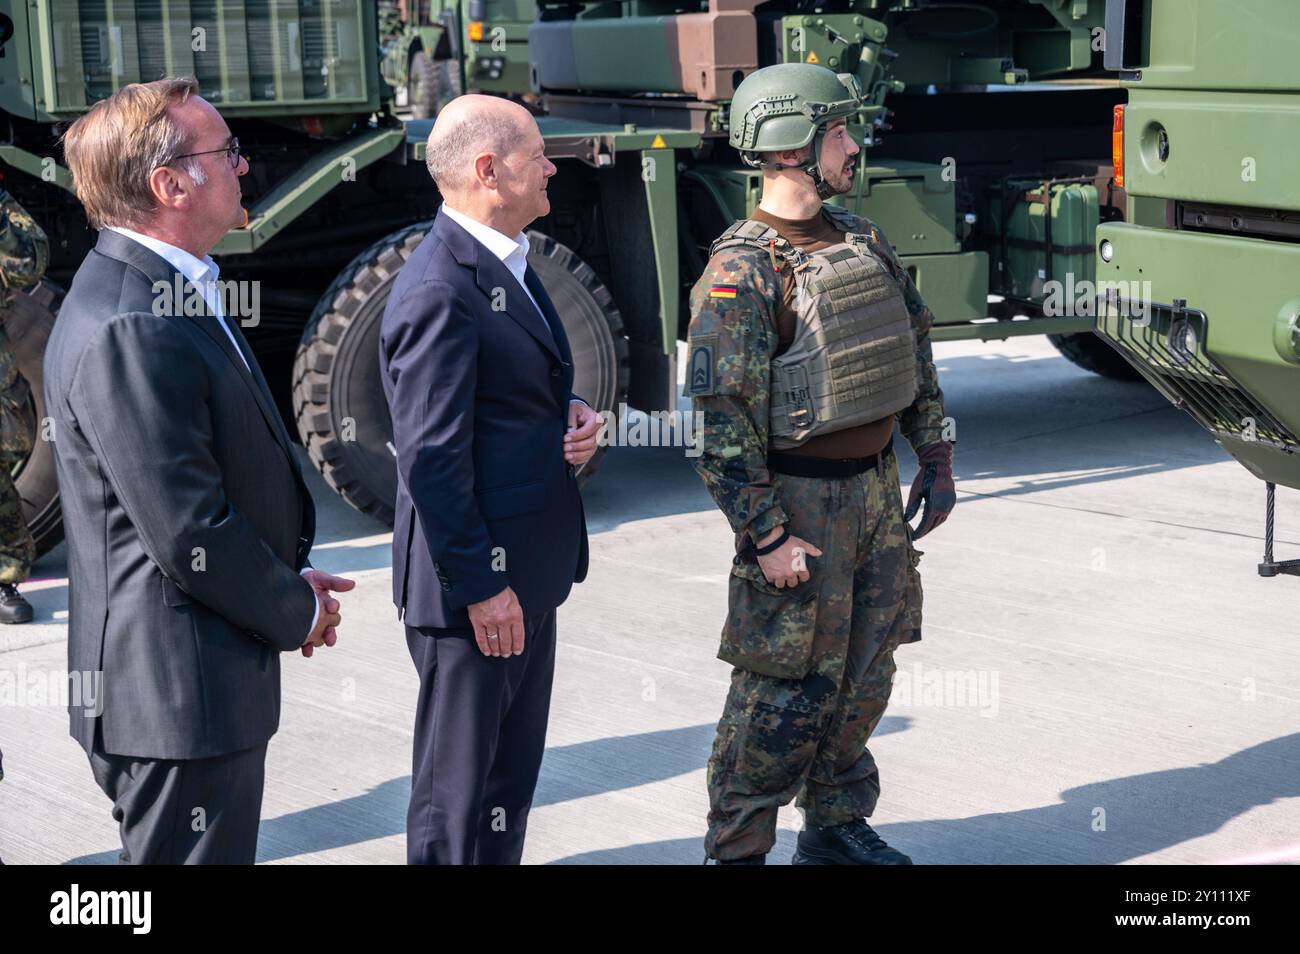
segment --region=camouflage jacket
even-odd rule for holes
[[[7,305],[14,291],[35,285],[43,276],[48,260],[48,242],[44,232],[20,204],[4,189],[0,187],[0,309]]]
[[[746,532],[756,541],[787,520],[766,462],[768,447],[770,362],[779,346],[776,317],[781,306],[782,282],[769,255],[747,248],[731,248],[713,255],[691,293],[686,392],[703,416],[702,449],[694,465],[737,535]],[[944,406],[929,339],[934,317],[882,232],[870,220],[859,218],[854,231],[866,236],[871,247],[902,286],[905,302],[913,321],[917,343],[918,394],[914,402],[896,415],[901,432],[915,450],[942,439]]]

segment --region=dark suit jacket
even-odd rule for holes
[[[69,669],[103,672],[102,746],[109,753],[148,758],[204,758],[265,743],[279,726],[279,652],[297,648],[306,638],[315,610],[315,595],[299,575],[314,537],[315,513],[280,417],[237,324],[230,323],[253,370],[251,374],[213,316],[154,315],[154,282],[175,283],[176,272],[164,259],[128,237],[105,229],[78,271],[51,333],[43,363],[46,406],[51,419],[69,561]],[[76,705],[70,708],[72,735],[90,752],[97,722]]]
[[[380,332],[381,375],[392,418],[399,476],[393,551],[394,601],[408,626],[470,630],[466,607],[512,586],[527,617],[560,606],[587,571],[587,538],[580,494],[562,450],[573,377],[572,359],[560,319],[536,276],[528,271],[528,288],[544,310],[554,336],[506,266],[451,219],[439,213],[430,232],[401,269],[388,301]]]

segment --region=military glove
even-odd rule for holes
[[[920,539],[945,521],[955,505],[955,488],[952,469],[953,448],[947,441],[940,441],[925,446],[918,451],[918,472],[911,486],[908,500],[904,515],[906,521],[910,521],[920,509],[923,502],[925,506],[921,521],[912,532],[912,539]]]

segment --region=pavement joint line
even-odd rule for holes
[[[22,642],[16,645],[6,645],[0,646],[0,655],[13,652],[19,652],[24,650],[37,648],[57,643],[66,642],[66,633],[46,639],[35,639],[29,642]],[[14,640],[17,641],[17,635],[15,634]]]
[[[1209,647],[1217,647],[1223,643],[1223,637],[1216,632],[1191,630],[1181,626],[1166,626],[1147,620],[1139,624],[1133,623],[1128,615],[1117,616],[1080,613],[1080,606],[1061,607],[1051,606],[1045,608],[1038,602],[1023,602],[993,595],[978,587],[971,587],[956,583],[936,584],[932,582],[926,585],[930,593],[945,593],[961,596],[977,596],[989,603],[1021,610],[1031,609],[1040,612],[1065,614],[1072,618],[1079,617],[1106,623],[1118,630],[1128,629],[1146,634],[1154,633],[1192,639]],[[1258,645],[1237,643],[1238,647],[1265,650],[1272,653],[1284,653],[1288,648],[1269,643]],[[1051,596],[1050,591],[1036,595]]]
[[[1204,527],[1137,515],[1118,513],[1090,508],[1057,504],[1029,499],[1022,494],[977,492],[958,488],[958,494],[1000,500],[1011,503],[1018,502],[1054,509],[1103,516],[1207,533],[1215,535],[1229,536],[1256,541],[1262,546],[1264,536],[1234,531]],[[1280,544],[1300,546],[1300,540],[1289,540],[1278,538],[1275,534],[1275,545]]]
[[[1116,651],[1090,647],[1088,652],[1069,652],[1059,648],[1057,644],[1047,645],[1026,640],[997,636],[987,633],[965,630],[961,628],[931,623],[928,627],[968,636],[979,637],[1006,644],[1036,649],[1047,654],[1096,662],[1109,662],[1115,665],[1126,664],[1126,670],[1162,677],[1169,677],[1215,689],[1230,691],[1240,695],[1241,687],[1219,681],[1212,681],[1173,671],[1131,664],[1142,659]],[[1287,702],[1300,702],[1300,698],[1261,691],[1257,683],[1255,695]],[[1068,643],[1064,645],[1079,648],[1078,644]]]
[[[1016,444],[1042,437],[1088,428],[1096,425],[1125,420],[1157,412],[1170,412],[1176,415],[1175,409],[1166,402],[1155,406],[1108,418],[1090,419],[1077,424],[1067,425],[1058,428],[1016,436],[1005,440],[971,445],[970,450],[979,450]]]
[[[632,663],[647,669],[653,669],[683,677],[689,681],[706,683],[711,685],[729,687],[730,679],[716,679],[654,663],[632,656],[628,656],[574,643],[568,640],[563,640],[560,647],[569,650],[578,650],[622,662]]]
[[[1052,607],[1052,611],[1067,613],[1072,619],[1078,616],[1093,622],[1106,624],[1114,631],[1121,632],[1126,628],[1143,634],[1143,638],[1149,640],[1151,633],[1179,637],[1197,642],[1209,649],[1214,650],[1222,646],[1225,640],[1216,633],[1195,631],[1180,627],[1164,627],[1148,622],[1139,625],[1129,622],[1128,617],[1093,614],[1080,614],[1074,607],[1061,610]],[[966,589],[965,593],[977,593],[990,602],[995,602],[1000,606],[1018,609],[1039,609],[1039,604],[1021,602],[993,596],[976,589]],[[1245,645],[1237,643],[1238,647],[1266,651],[1272,654],[1285,653],[1287,648],[1268,643],[1261,645]],[[963,593],[963,589],[956,586],[935,587],[938,592]],[[939,625],[926,622],[926,626]]]

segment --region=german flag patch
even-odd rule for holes
[[[733,299],[737,297],[737,286],[733,284],[716,284],[711,286],[709,294],[709,298],[722,298]]]

